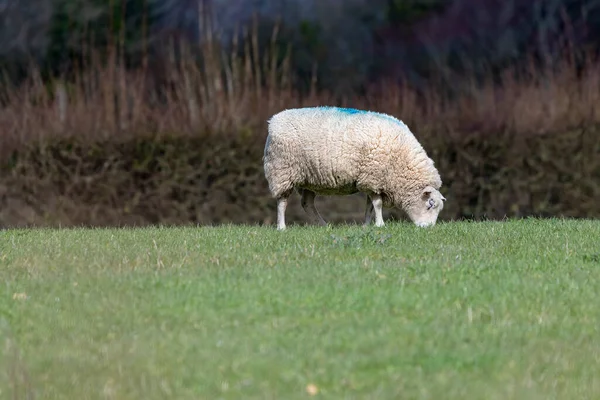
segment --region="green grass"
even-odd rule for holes
[[[600,399],[600,221],[533,220],[441,223],[432,229],[418,229],[407,223],[390,223],[381,229],[345,225],[331,228],[293,227],[282,233],[267,227],[231,226],[218,227],[93,230],[0,230],[0,337],[1,343],[0,398],[25,398],[32,392],[39,399],[218,399],[298,399],[310,397],[305,388],[313,383],[323,398],[388,399]]]

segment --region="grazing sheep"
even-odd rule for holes
[[[439,192],[442,182],[434,163],[406,125],[396,118],[382,113],[335,107],[313,107],[286,110],[275,114],[269,121],[268,131],[263,158],[265,175],[272,195],[277,199],[277,224],[279,230],[285,229],[285,213],[288,199],[295,187],[302,197],[302,207],[312,219],[322,225],[326,224],[314,205],[315,195],[347,195],[359,192],[367,193],[367,205],[365,215],[365,224],[370,224],[372,211],[375,211],[375,226],[383,226],[382,206],[402,208],[415,224],[422,227],[434,225],[446,199]]]

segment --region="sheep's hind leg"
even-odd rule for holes
[[[372,201],[369,195],[367,193],[366,197],[366,201],[365,220],[364,225],[367,226],[371,223],[372,218],[372,214],[374,209]]]
[[[313,220],[321,225],[327,225],[326,221],[324,220],[317,210],[314,203],[316,195],[316,193],[312,191],[305,189],[301,189],[301,204],[306,213],[310,216]]]
[[[372,201],[372,205],[375,212],[375,226],[380,227],[384,226],[384,223],[382,215],[383,202],[382,201],[381,195],[377,194],[372,194],[371,197]]]
[[[286,230],[285,219],[285,213],[288,201],[291,191],[284,194],[277,198],[277,230]]]

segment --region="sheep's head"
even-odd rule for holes
[[[436,189],[430,186],[427,186],[421,191],[412,196],[405,209],[410,219],[419,227],[427,227],[435,225],[440,211],[444,208],[445,197]]]

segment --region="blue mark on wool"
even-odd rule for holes
[[[331,106],[321,106],[317,108],[319,108],[325,110],[332,110],[337,111],[341,113],[348,114],[363,114],[368,112],[368,111],[356,109],[354,108],[347,108]]]
[[[343,113],[348,114],[355,114],[366,113],[367,111],[355,109],[356,108],[337,108],[337,110]]]
[[[325,110],[332,110],[337,111],[341,113],[350,115],[357,114],[370,114],[375,115],[379,117],[387,119],[395,123],[407,127],[404,123],[395,117],[387,114],[371,111],[363,110],[352,108],[347,108],[331,106],[321,106],[317,108]]]

